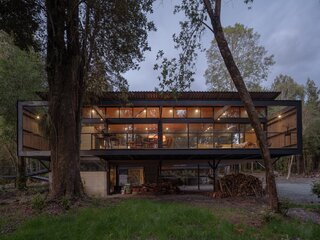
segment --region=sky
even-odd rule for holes
[[[320,0],[256,0],[250,5],[251,9],[241,0],[222,0],[222,4],[221,21],[223,26],[233,25],[236,23],[241,23],[248,27],[252,28],[261,35],[260,40],[260,44],[265,47],[269,55],[273,53],[276,64],[271,67],[268,79],[263,85],[269,87],[276,76],[280,74],[285,74],[294,78],[298,83],[305,84],[308,78],[313,79],[320,88]],[[158,31],[149,33],[149,43],[152,50],[145,53],[145,61],[140,64],[140,69],[127,72],[125,75],[129,83],[129,90],[134,91],[151,91],[158,87],[159,83],[157,77],[160,73],[153,70],[153,66],[156,62],[156,55],[159,50],[163,50],[168,57],[175,57],[178,53],[173,47],[172,35],[179,32],[179,21],[183,19],[182,15],[176,15],[172,14],[174,5],[180,2],[179,0],[163,0],[154,2],[154,13],[148,17],[154,22]],[[196,68],[195,81],[193,82],[190,90],[199,91],[204,91],[208,89],[205,84],[204,73],[207,67],[207,61],[204,52],[200,52],[196,64]],[[207,31],[203,37],[202,41],[204,48],[209,48],[211,42],[213,38],[213,34]]]

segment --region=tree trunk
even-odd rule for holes
[[[22,157],[18,157],[18,169],[17,173],[16,186],[19,190],[23,190],[26,189],[26,180],[27,182],[26,174],[26,170],[25,159]]]
[[[221,4],[221,0],[215,0],[215,8],[214,12],[210,0],[203,0],[206,9],[210,18],[215,38],[217,42],[219,49],[229,73],[233,81],[241,99],[248,114],[249,119],[254,130],[256,134],[259,144],[262,156],[264,160],[266,175],[266,181],[268,186],[269,204],[272,210],[279,211],[279,205],[276,186],[272,163],[269,149],[268,147],[266,135],[262,128],[258,115],[250,95],[245,85],[244,81],[238,68],[234,60],[224,35],[223,29],[220,20]]]
[[[50,140],[52,181],[50,191],[50,199],[58,199],[64,196],[71,198],[81,197],[83,193],[80,175],[80,114],[82,102],[83,80],[81,55],[80,54],[79,32],[78,20],[79,22],[78,9],[78,1],[72,0],[67,1],[51,0],[47,0],[46,4],[48,20],[47,25],[48,40],[47,45],[47,68],[49,87],[49,114],[52,125],[50,136]]]
[[[290,159],[288,164],[288,168],[287,179],[291,178],[290,177],[292,168],[294,156],[292,155]]]

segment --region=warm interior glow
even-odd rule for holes
[[[278,118],[281,118],[283,116],[279,115],[278,114]]]
[[[37,114],[36,119],[40,119],[40,116],[38,115]]]

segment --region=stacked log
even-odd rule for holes
[[[228,197],[235,197],[242,196],[240,197],[249,196],[253,196],[260,197],[264,195],[264,192],[261,180],[260,180],[256,177],[251,175],[239,174],[231,174],[225,176],[218,180],[220,191],[213,193],[213,197],[223,197],[221,198]]]
[[[135,194],[172,194],[177,193],[179,192],[179,188],[175,185],[170,182],[162,182],[158,184],[156,183],[144,184],[140,186],[138,186],[132,187],[132,193]]]

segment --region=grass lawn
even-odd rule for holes
[[[59,239],[91,239],[192,239],[283,239],[320,239],[320,226],[309,223],[303,223],[279,217],[273,218],[268,222],[258,227],[250,227],[241,223],[237,224],[233,224],[225,219],[218,218],[211,209],[197,206],[197,207],[179,203],[170,203],[144,199],[128,199],[120,202],[113,206],[101,207],[90,207],[76,210],[72,210],[65,214],[56,216],[49,215],[44,213],[27,220],[12,233],[4,236],[0,236],[0,239],[42,240]]]

